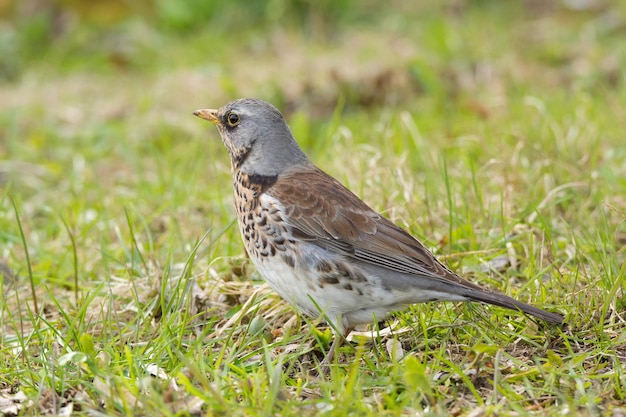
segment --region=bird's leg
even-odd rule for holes
[[[320,364],[326,373],[329,368],[330,364],[331,364],[334,357],[336,351],[343,343],[346,339],[349,334],[353,329],[351,328],[346,328],[343,333],[337,333],[334,338],[333,342],[331,345],[330,349],[323,360]]]

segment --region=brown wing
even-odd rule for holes
[[[446,268],[415,238],[373,210],[340,183],[313,165],[281,173],[276,183],[266,191],[285,205],[287,216],[296,236],[310,241],[321,247],[367,263],[405,274],[414,274],[448,283],[460,284],[465,287],[481,290],[478,286],[463,279]]]

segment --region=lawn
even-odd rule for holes
[[[505,415],[626,415],[626,48],[626,7],[619,1],[455,1],[433,2],[317,1],[229,2],[164,0],[102,3],[76,0],[34,8],[34,2],[0,2],[0,193],[0,415],[288,416]],[[502,308],[464,303],[420,304],[395,314],[390,320],[354,332],[324,377],[318,367],[333,338],[325,322],[300,316],[262,281],[246,257],[235,221],[229,160],[215,127],[193,116],[194,109],[218,107],[238,97],[257,97],[273,103],[284,113],[297,140],[313,162],[347,186],[369,204],[422,241],[450,268],[476,283],[565,316],[566,325],[554,327]]]

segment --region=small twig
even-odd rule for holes
[[[536,220],[539,211],[543,209],[548,203],[556,197],[559,192],[568,188],[589,186],[587,182],[578,181],[580,182],[573,182],[562,184],[556,187],[549,191],[543,199],[537,206],[533,212],[528,216],[527,223],[532,224]]]

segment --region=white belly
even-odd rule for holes
[[[296,259],[295,268],[283,262],[280,255],[272,257],[260,258],[252,258],[255,266],[260,274],[279,295],[306,315],[316,318],[322,316],[333,323],[336,328],[341,331],[346,328],[359,324],[372,322],[385,319],[389,314],[396,309],[398,295],[385,290],[376,284],[377,279],[372,279],[365,282],[353,283],[349,287],[345,283],[325,284],[320,281],[320,273],[314,268],[318,256],[330,260],[336,257],[339,262],[346,262],[337,255],[330,253],[311,244],[301,242],[300,245],[306,245],[307,256]]]

